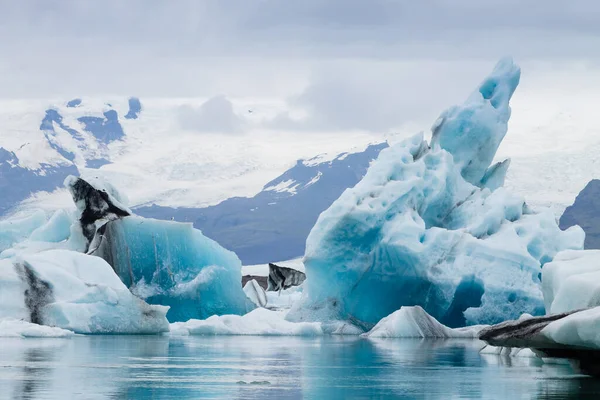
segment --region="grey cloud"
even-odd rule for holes
[[[388,62],[371,63],[359,62],[337,62],[316,72],[307,87],[298,95],[291,97],[288,101],[290,108],[303,110],[306,117],[294,119],[287,113],[280,114],[270,122],[271,127],[279,129],[312,130],[344,130],[357,129],[378,132],[389,132],[407,122],[431,122],[448,106],[462,102],[493,67],[494,63],[482,62],[473,62],[467,65],[459,62],[406,62],[402,63]]]
[[[526,59],[562,60],[567,59],[596,60],[600,39],[600,3],[594,0],[547,0],[543,2],[531,0],[305,0],[301,1],[279,0],[114,0],[94,1],[72,0],[0,0],[0,51],[4,58],[0,65],[0,88],[2,97],[26,96],[75,96],[105,94],[152,96],[205,96],[209,93],[227,93],[231,95],[258,96],[284,92],[297,80],[297,73],[287,71],[291,69],[303,70],[305,74],[324,61],[357,60],[435,63],[439,61],[493,61],[506,54],[511,54],[519,61]],[[315,85],[325,84],[315,79]]]
[[[225,96],[216,96],[209,99],[198,108],[194,108],[190,106],[182,106],[179,110],[179,123],[183,129],[203,133],[211,133],[238,134],[243,132],[245,123],[243,119],[234,112],[232,104]]]
[[[308,54],[327,49],[336,54],[367,52],[371,46],[399,48],[415,52],[412,44],[425,45],[438,42],[460,46],[461,42],[475,35],[480,36],[492,45],[503,40],[514,45],[532,41],[540,42],[551,37],[596,36],[599,32],[600,4],[594,0],[547,0],[543,2],[528,0],[427,0],[420,1],[398,0],[307,0],[299,1],[277,0],[250,1],[240,0],[127,0],[84,1],[78,0],[25,0],[17,1],[3,0],[0,31],[15,37],[79,37],[148,44],[176,52],[180,49],[196,50],[213,55],[223,55],[232,51],[224,45],[234,46],[237,51],[250,52],[288,49]]]

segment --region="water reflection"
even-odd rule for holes
[[[493,399],[508,398],[521,399],[600,398],[600,380],[577,375],[568,364],[545,364],[530,358],[510,358],[477,353],[482,343],[475,341],[402,340],[371,340],[356,338],[195,337],[175,339],[159,336],[92,336],[67,339],[2,339],[0,349],[0,397],[6,395],[13,399],[122,398],[171,398],[175,399],[200,398],[261,398],[293,399],[376,398],[446,399],[452,397]]]

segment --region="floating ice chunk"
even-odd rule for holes
[[[167,305],[171,307],[167,316],[171,322],[193,319],[204,319],[216,314],[243,314],[255,307],[246,297],[241,286],[241,262],[234,253],[223,248],[219,244],[203,235],[190,224],[130,216],[107,222],[97,233],[90,251],[94,255],[102,258],[108,262],[127,287],[151,304]]]
[[[0,264],[2,292],[6,289],[16,296],[10,301],[13,317],[44,325],[59,327],[81,333],[160,333],[168,330],[168,323],[165,316],[168,308],[160,306],[151,306],[131,294],[105,261],[99,258],[67,250],[50,250],[35,254],[26,255],[12,264],[10,260],[2,260]],[[7,316],[7,312],[3,304],[1,316]]]
[[[583,248],[584,232],[577,226],[561,232],[551,211],[531,212],[522,197],[497,187],[509,163],[488,169],[505,132],[510,111],[508,102],[519,80],[519,69],[509,60],[503,60],[467,102],[444,113],[436,125],[431,149],[420,134],[381,151],[361,181],[353,188],[346,190],[318,219],[307,239],[304,262],[307,277],[303,300],[294,305],[288,316],[289,321],[313,321],[346,320],[367,329],[372,328],[379,320],[404,306],[418,305],[441,323],[452,328],[474,324],[491,324],[516,318],[523,313],[541,316],[544,312],[540,281],[542,266],[553,259],[560,250]]]
[[[540,331],[541,335],[556,343],[567,346],[577,348],[600,349],[600,307],[595,307],[590,309],[577,312],[555,321],[549,324]]]
[[[0,337],[36,338],[65,338],[73,336],[74,332],[65,329],[35,324],[22,320],[11,318],[2,318],[0,321]]]
[[[0,252],[13,246],[14,244],[22,241],[29,237],[35,230],[45,224],[47,220],[46,214],[43,211],[39,210],[30,215],[22,218],[12,218],[0,221]]]
[[[253,335],[276,336],[318,336],[324,333],[320,323],[294,323],[284,320],[285,312],[279,311],[273,311],[262,308],[258,308],[245,315],[241,316],[233,315],[213,316],[205,320],[192,320],[185,322],[179,322],[171,324],[171,335]]]
[[[527,337],[530,342],[548,342],[554,346],[561,345],[569,351],[574,351],[578,348],[587,348],[600,349],[600,250],[582,250],[578,251],[564,251],[557,254],[553,261],[544,266],[542,276],[542,287],[547,311],[552,314],[549,318],[555,319],[543,327],[537,336]],[[555,314],[564,315],[557,319]]]
[[[243,290],[247,297],[251,301],[258,307],[266,307],[267,303],[267,296],[265,291],[258,283],[255,279],[251,279],[253,280],[248,281],[244,287]]]
[[[374,338],[477,338],[479,331],[486,326],[473,326],[465,328],[460,328],[452,329],[445,326],[429,315],[418,305],[413,307],[403,307],[397,311],[379,321],[376,326],[363,336]]]
[[[553,261],[544,266],[542,277],[542,288],[547,312],[552,314],[593,307],[600,306],[600,250],[583,250],[579,251],[565,251],[557,254]]]

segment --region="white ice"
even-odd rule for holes
[[[364,334],[365,337],[378,338],[477,338],[479,331],[485,327],[484,325],[452,329],[443,325],[424,311],[420,306],[406,306],[382,319],[368,333]]]
[[[540,333],[555,342],[564,345],[592,349],[600,349],[600,306],[578,312],[548,324]]]
[[[0,318],[0,337],[32,338],[65,338],[73,336],[74,332],[61,328],[35,324],[22,320],[11,318]]]
[[[80,333],[158,333],[168,331],[168,323],[165,316],[169,307],[151,306],[133,295],[121,281],[106,262],[99,258],[68,250],[49,250],[32,254],[23,254],[15,258],[0,260],[0,291],[3,304],[0,310],[0,317],[10,317],[30,321],[34,314],[41,324],[65,329]]]
[[[557,254],[553,261],[544,266],[542,274],[542,285],[546,309],[549,314],[559,313],[586,308],[600,306],[600,250],[581,250],[579,251],[565,251]]]
[[[319,336],[324,334],[322,324],[314,322],[296,323],[289,322],[285,320],[285,311],[273,311],[262,308],[258,308],[243,316],[234,315],[214,316],[210,317],[205,320],[192,320],[185,322],[180,322],[171,324],[171,335],[183,336],[192,335],[253,335],[276,336]]]

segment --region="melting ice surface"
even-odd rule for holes
[[[496,355],[481,355],[477,352],[481,344],[474,341],[408,340],[372,340],[345,337],[303,338],[279,337],[199,337],[173,338],[157,336],[82,336],[65,339],[3,339],[0,355],[0,392],[2,397],[18,399],[67,399],[76,398],[145,399],[149,398],[174,399],[229,398],[285,399],[389,398],[432,399],[464,398],[503,399],[593,398],[600,390],[600,381],[575,374],[567,364],[543,364],[532,358],[503,358]]]
[[[545,313],[539,281],[543,264],[549,262],[561,250],[582,248],[585,234],[578,226],[561,232],[551,211],[533,212],[522,197],[510,193],[502,187],[509,161],[491,165],[497,149],[506,133],[510,114],[509,101],[519,82],[520,70],[510,59],[503,59],[463,105],[453,107],[444,112],[434,125],[431,145],[418,135],[382,151],[365,176],[354,188],[348,190],[321,215],[308,237],[304,262],[307,276],[303,300],[296,305],[287,318],[293,321],[347,320],[369,329],[382,318],[404,306],[418,305],[442,323],[452,327],[476,324],[488,324],[516,318],[523,313],[538,315]]]

